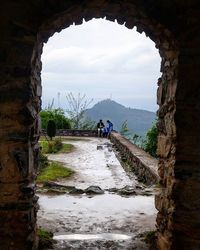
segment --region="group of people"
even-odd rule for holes
[[[112,121],[111,123],[108,119],[107,121],[107,125],[105,126],[102,120],[99,120],[99,122],[97,124],[98,137],[108,137],[108,139],[112,130],[113,130],[113,126]]]

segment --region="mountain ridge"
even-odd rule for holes
[[[86,110],[86,116],[89,118],[98,122],[101,118],[106,124],[106,120],[110,120],[113,124],[115,130],[120,131],[121,129],[122,124],[126,121],[127,121],[130,132],[143,136],[145,135],[147,131],[151,128],[156,119],[156,114],[153,112],[145,110],[132,108],[128,107],[128,108],[120,104],[113,100],[109,99],[105,99],[97,103],[91,108]]]

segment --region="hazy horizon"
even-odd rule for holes
[[[152,111],[150,110],[137,108],[133,107],[127,106],[121,103],[116,101],[116,100],[108,98],[100,100],[99,101],[95,103],[91,103],[87,108],[87,109],[91,109],[92,108],[97,104],[101,102],[109,100],[112,101],[116,102],[116,103],[121,105],[125,107],[126,108],[134,109],[138,110],[142,110],[151,112],[156,113],[156,111]],[[59,101],[57,101],[57,105],[54,99],[53,101],[52,99],[53,103],[53,109],[57,109],[60,108],[64,110],[65,112],[66,110],[66,108],[65,107],[61,107],[59,104]],[[52,102],[50,103],[45,107],[42,108],[43,110],[48,108],[48,106],[51,106]]]

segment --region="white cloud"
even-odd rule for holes
[[[149,39],[133,30],[129,30],[125,27],[105,20],[93,20],[80,26],[72,26],[61,32],[54,35],[45,46],[42,57],[43,65],[42,77],[43,87],[43,99],[44,107],[59,92],[64,96],[63,94],[71,91],[77,93],[85,93],[90,97],[98,101],[109,97],[112,92],[113,99],[131,107],[139,107],[151,110],[156,110],[156,83],[159,76],[160,58],[154,44]]]

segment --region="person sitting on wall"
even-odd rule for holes
[[[108,131],[107,133],[107,128],[105,126],[102,131],[102,137],[107,137]]]
[[[105,126],[102,120],[99,120],[98,124],[97,122],[97,127],[98,137],[101,137],[103,135],[103,131]]]
[[[113,131],[113,126],[112,121],[111,123],[108,119],[107,121],[107,138],[111,137],[110,136],[111,131]]]

